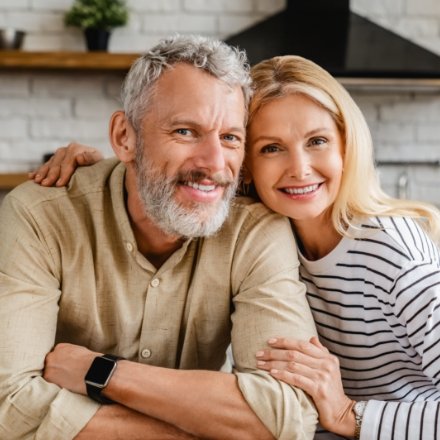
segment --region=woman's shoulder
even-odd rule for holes
[[[439,251],[437,247],[428,235],[419,221],[411,217],[399,216],[379,216],[366,219],[358,224],[355,234],[355,239],[361,243],[376,247],[380,247],[383,253],[391,253],[395,255],[395,258],[401,258],[408,261],[439,261]]]

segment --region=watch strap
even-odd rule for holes
[[[87,394],[90,398],[99,403],[104,404],[110,404],[114,403],[114,401],[108,398],[107,398],[101,394],[102,388],[98,388],[95,386],[86,383],[86,386]]]
[[[94,385],[90,384],[86,382],[86,386],[87,394],[90,398],[102,404],[110,404],[114,403],[114,401],[102,395],[102,391],[105,387],[98,387]],[[99,357],[103,358],[117,362],[117,361],[125,358],[122,358],[122,357],[110,354],[105,354]]]

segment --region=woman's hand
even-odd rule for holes
[[[81,166],[92,165],[104,158],[99,150],[83,145],[75,143],[71,143],[66,147],[59,148],[49,160],[33,172],[29,173],[29,178],[35,182],[45,186],[55,186],[60,187],[66,185],[77,167]]]
[[[312,337],[309,342],[285,338],[272,339],[267,342],[271,348],[257,352],[257,364],[258,368],[269,371],[273,377],[303,390],[311,396],[319,413],[319,420],[322,427],[329,431],[344,436],[353,437],[355,429],[355,418],[352,409],[354,402],[346,396],[343,388],[339,365],[339,361],[337,357],[329,353],[328,349],[322,345],[316,337]]]
[[[47,355],[45,361],[45,366],[43,374],[43,378],[47,381],[76,393],[86,395],[87,393],[84,378],[95,357],[99,356],[102,354],[91,351],[84,347],[66,343],[60,343],[55,346],[54,350]]]

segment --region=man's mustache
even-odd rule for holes
[[[232,184],[235,184],[235,181],[232,176],[225,175],[224,173],[220,172],[213,174],[209,174],[202,170],[189,170],[185,172],[179,172],[175,178],[175,183],[179,183],[189,181],[198,183],[204,180],[208,180],[217,185],[220,186],[226,187]]]

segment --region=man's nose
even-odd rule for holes
[[[195,160],[195,164],[198,168],[207,169],[212,174],[224,170],[226,165],[225,156],[225,149],[222,144],[218,136],[214,135],[208,135],[202,142],[199,147]]]

